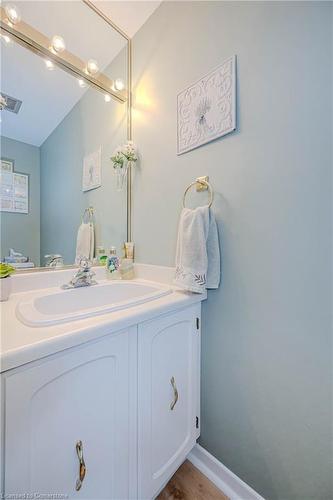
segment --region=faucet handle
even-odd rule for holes
[[[91,263],[88,258],[87,258],[83,256],[79,258],[79,264],[80,270],[89,270],[91,267]]]
[[[48,254],[43,257],[46,259],[45,267],[61,267],[64,265],[64,261],[62,255],[60,254]]]
[[[90,280],[94,275],[95,277],[95,272],[91,269],[92,263],[88,258],[84,257],[82,257],[79,261],[79,273],[84,273],[87,277],[88,275]]]
[[[76,259],[76,263],[79,265],[79,269],[75,273],[69,283],[62,286],[63,289],[67,289],[93,285],[97,284],[97,282],[91,278],[95,275],[95,272],[90,269],[92,264],[88,258],[84,256],[80,256]]]

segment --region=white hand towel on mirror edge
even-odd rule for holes
[[[76,255],[75,262],[77,265],[83,256],[91,261],[93,260],[94,254],[94,225],[91,223],[82,223],[78,230],[76,250]]]
[[[185,290],[198,293],[202,293],[207,289],[213,289],[218,288],[220,281],[220,256],[218,235],[216,222],[213,214],[208,206],[192,209],[184,208],[181,214],[179,223],[176,256],[176,272],[174,283]]]

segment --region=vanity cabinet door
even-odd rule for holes
[[[139,325],[138,336],[139,349],[138,366],[139,379],[138,400],[139,437],[138,442],[139,466],[138,473],[139,499],[150,499],[155,496],[181,464],[193,446],[198,436],[199,396],[199,371],[200,333],[197,320],[200,316],[200,306],[193,306],[186,309],[143,324]]]
[[[8,374],[5,378],[6,402],[5,419],[5,495],[15,494],[58,495],[72,499],[131,499],[129,467],[137,445],[132,443],[136,423],[134,410],[134,423],[131,429],[131,417],[129,377],[131,361],[134,365],[134,375],[136,375],[135,360],[130,360],[130,342],[132,337],[136,348],[136,329],[124,331],[58,354]],[[76,489],[79,471],[80,440],[86,468],[86,473],[80,489]]]

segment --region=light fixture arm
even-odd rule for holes
[[[70,55],[72,60],[79,59],[72,55],[66,52],[67,58],[63,53],[61,57],[54,51],[51,51],[49,45],[49,39],[25,23],[21,21],[18,26],[11,25],[6,22],[6,15],[4,9],[0,7],[1,18],[0,23],[1,31],[11,36],[16,42],[35,53],[51,61],[56,65],[77,78],[86,81],[92,87],[105,94],[106,93],[110,95],[116,100],[120,102],[127,102],[127,91],[116,91],[111,87],[112,80],[103,81],[102,74],[97,77],[87,73],[76,64],[73,64],[69,58]],[[85,66],[82,62],[82,68]]]

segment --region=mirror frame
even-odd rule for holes
[[[113,98],[127,106],[127,141],[132,140],[132,45],[132,41],[130,37],[96,6],[89,0],[80,0],[93,11],[126,40],[126,45],[127,49],[126,53],[127,77],[127,96],[121,95],[107,89]],[[98,90],[104,90],[103,87],[97,79],[85,74],[79,69],[55,54],[52,54],[42,46],[31,38],[21,34],[12,26],[10,26],[1,19],[0,22],[1,30],[9,34],[16,42],[43,57],[46,55],[61,68],[67,72],[77,77],[82,77],[89,82],[90,85]],[[127,241],[132,241],[132,166],[129,166],[127,176],[126,219],[126,231]],[[37,267],[30,269],[17,269],[15,273],[27,273],[77,268],[77,265],[65,265],[61,268]]]

